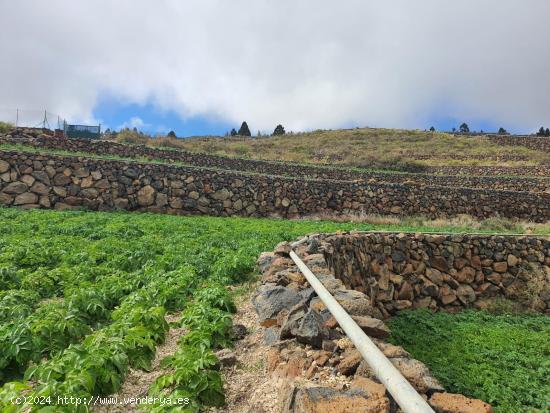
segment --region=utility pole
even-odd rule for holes
[[[15,126],[17,129],[18,125],[18,109],[16,109],[16,119]]]
[[[47,112],[45,109],[44,113],[43,128],[44,129],[46,128],[47,116]]]

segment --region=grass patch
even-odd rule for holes
[[[392,331],[391,342],[401,345],[415,357],[428,365],[431,371],[450,392],[461,393],[474,398],[479,398],[492,404],[498,413],[542,412],[550,412],[550,318],[542,315],[528,314],[493,314],[482,311],[466,311],[453,315],[441,312],[433,314],[426,310],[414,310],[400,313],[388,323]]]
[[[169,142],[175,147],[192,151],[228,156],[240,156],[244,154],[253,159],[279,160],[302,163],[336,164],[367,168],[395,169],[407,172],[421,172],[427,166],[463,165],[482,166],[486,165],[519,166],[540,165],[550,160],[549,154],[519,146],[504,146],[496,144],[485,137],[469,137],[412,130],[358,128],[346,130],[327,130],[260,138],[233,137],[229,138],[193,138],[174,140]],[[520,159],[505,161],[501,159],[511,154]],[[158,145],[158,139],[151,139],[147,144]],[[245,145],[250,150],[244,151]]]

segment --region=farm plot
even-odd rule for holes
[[[466,311],[453,315],[445,313],[432,314],[425,310],[415,310],[401,313],[389,322],[392,333],[392,341],[402,346],[417,358],[427,364],[432,372],[449,391],[466,394],[472,397],[480,398],[493,405],[496,413],[550,412],[550,317],[538,314],[491,314],[486,312]]]
[[[222,386],[212,349],[228,344],[233,305],[225,286],[243,280],[252,271],[258,254],[284,239],[291,239],[301,233],[316,230],[351,229],[351,224],[331,224],[258,220],[201,218],[185,218],[151,215],[40,211],[27,212],[0,208],[0,380],[4,385],[0,393],[0,410],[19,410],[9,402],[15,395],[26,395],[39,403],[52,404],[68,394],[89,401],[91,396],[111,394],[118,390],[129,368],[148,370],[157,344],[162,342],[168,326],[165,320],[166,312],[183,310],[182,322],[190,331],[180,343],[180,349],[169,359],[170,371],[151,386],[151,394],[190,399],[189,410],[196,410],[202,405],[218,405],[223,403]],[[86,405],[76,410],[87,411]],[[168,406],[156,406],[160,411]]]
[[[36,402],[32,407],[36,411],[89,411],[88,405],[64,404],[64,397],[72,396],[88,402],[93,396],[117,393],[129,369],[148,370],[157,345],[162,343],[169,327],[165,320],[166,313],[181,312],[180,324],[189,332],[180,340],[178,350],[164,361],[165,372],[149,386],[149,396],[175,400],[188,398],[187,411],[194,412],[208,406],[220,406],[224,400],[222,383],[213,350],[230,345],[231,313],[234,308],[227,286],[247,280],[252,272],[258,255],[283,240],[290,240],[307,233],[357,229],[379,229],[413,231],[435,231],[425,226],[374,225],[343,223],[201,217],[179,217],[151,214],[39,211],[0,208],[0,411],[10,412],[27,411],[30,406],[12,403],[16,396]],[[440,366],[460,369],[461,359],[435,359],[431,366],[437,374]],[[155,412],[172,411],[180,407],[157,403],[145,406]],[[482,349],[483,343],[460,341],[467,348]],[[507,367],[497,363],[494,367],[495,374],[503,376]],[[488,323],[477,323],[478,329],[488,329]],[[464,231],[468,228],[448,227],[449,231]],[[437,326],[444,335],[448,323]],[[487,390],[490,383],[486,381],[478,385]],[[467,383],[460,376],[456,382]]]

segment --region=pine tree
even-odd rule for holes
[[[429,130],[430,132],[434,132],[437,130],[433,127],[435,126],[431,126]]]
[[[459,130],[460,133],[469,133],[470,131],[468,126],[464,121],[464,123],[460,125]]]
[[[548,128],[546,128],[545,132],[545,136],[548,137],[550,137],[550,129]]]
[[[246,121],[243,121],[243,122],[238,132],[238,135],[243,136],[251,136],[251,133]]]
[[[172,129],[167,135],[168,138],[177,138],[176,134]]]
[[[274,130],[273,135],[274,136],[284,135],[286,133],[284,127],[280,124],[278,124]]]
[[[236,130],[234,129],[236,128],[232,128],[230,132],[231,137],[232,136],[236,136],[238,134]]]
[[[509,133],[502,127],[500,127],[498,131],[499,136],[500,135],[505,135]]]

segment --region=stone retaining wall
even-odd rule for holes
[[[0,204],[61,209],[81,206],[95,210],[127,209],[184,214],[203,214],[219,216],[241,215],[246,216],[274,216],[293,217],[320,214],[362,213],[388,215],[415,215],[424,214],[431,217],[446,217],[467,214],[480,218],[500,216],[541,222],[550,219],[550,194],[416,186],[412,185],[342,182],[298,179],[245,174],[199,168],[92,159],[79,157],[44,155],[12,151],[0,151]]]
[[[542,165],[520,166],[516,167],[510,166],[491,166],[454,165],[450,166],[429,166],[426,171],[434,174],[451,175],[456,175],[487,176],[510,177],[521,176],[544,177],[550,177],[550,165]]]
[[[550,314],[550,238],[529,236],[473,235],[455,234],[447,235],[381,233],[357,233],[321,236],[316,242],[320,245],[329,268],[347,287],[364,292],[370,297],[372,302],[385,317],[399,310],[424,307],[454,311],[473,306],[482,308],[494,301],[496,297],[504,297],[520,303],[534,310]]]
[[[535,150],[546,152],[550,152],[550,137],[530,136],[499,135],[492,135],[488,136],[489,140],[500,145],[504,145],[523,146]]]
[[[400,411],[392,397],[380,383],[377,377],[312,288],[289,256],[291,245],[285,242],[278,245],[273,252],[263,252],[258,259],[258,266],[262,275],[260,284],[252,298],[252,303],[258,316],[255,334],[263,335],[266,372],[279,386],[279,410],[283,413],[317,413],[321,412],[344,413],[395,413]],[[393,345],[385,341],[391,332],[382,320],[384,316],[381,311],[374,307],[366,294],[348,288],[331,273],[321,252],[325,247],[324,234],[301,239],[293,249],[356,323],[370,338],[389,361],[428,402],[437,413],[492,413],[492,406],[480,400],[469,399],[461,395],[448,393],[423,363],[415,359],[402,347]]]
[[[147,158],[153,160],[162,160],[166,162],[179,162],[195,166],[215,168],[234,171],[245,171],[272,175],[300,177],[306,176],[315,179],[346,181],[366,181],[373,180],[377,182],[392,183],[414,183],[420,185],[496,189],[522,191],[548,191],[550,186],[550,179],[533,178],[466,176],[435,176],[431,174],[406,174],[366,172],[327,167],[224,157],[176,150],[157,149],[141,145],[129,145],[106,141],[95,141],[57,138],[35,131],[27,133],[21,132],[0,136],[0,143],[16,144],[21,143],[35,147],[76,152],[84,152],[99,155],[113,155],[130,158]],[[533,175],[544,175],[544,171],[548,172],[547,176],[550,177],[550,168],[540,167],[540,171],[533,171]],[[468,174],[468,170],[462,167],[459,172]],[[475,175],[483,175],[483,169],[479,169]],[[452,170],[448,170],[449,175],[453,174]],[[526,174],[524,170],[520,175]],[[515,170],[507,172],[519,172]]]

